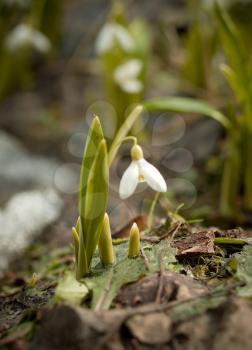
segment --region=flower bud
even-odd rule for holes
[[[139,256],[140,252],[140,234],[139,229],[136,223],[134,223],[131,228],[130,233],[129,246],[128,253],[128,257],[132,258],[135,257]]]
[[[105,213],[103,221],[102,229],[98,245],[99,252],[100,258],[103,264],[106,265],[113,264],[115,260],[114,250],[113,249],[111,233],[110,226],[109,217],[107,213]]]
[[[142,148],[138,145],[134,145],[131,149],[131,156],[132,160],[138,160],[143,158],[143,152]]]

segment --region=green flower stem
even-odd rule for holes
[[[150,229],[151,229],[153,223],[153,219],[155,208],[157,204],[160,194],[160,192],[156,192],[152,202],[150,208],[147,219],[147,228]]]
[[[133,141],[134,145],[137,145],[137,138],[133,136],[129,136],[125,137],[122,141],[123,142],[129,141]]]
[[[143,106],[139,105],[133,109],[133,110],[124,122],[118,131],[110,147],[110,149],[108,153],[108,163],[110,167],[116,155],[121,144],[126,137],[127,134],[131,129],[133,125],[142,112],[143,110]]]

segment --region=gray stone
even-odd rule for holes
[[[0,213],[0,243],[0,271],[6,269],[11,258],[18,253],[21,253],[31,242],[34,238],[40,234],[45,227],[57,220],[60,214],[63,204],[62,200],[55,191],[51,189],[52,190],[37,190],[24,192],[17,194],[11,198],[4,209]]]
[[[0,172],[0,180],[3,185],[3,182],[13,183],[17,186],[26,188],[30,186],[37,186],[52,187],[53,183],[54,174],[59,166],[58,162],[42,156],[32,156],[27,152],[20,142],[19,142],[13,137],[2,131],[0,131],[0,165],[1,163]]]
[[[43,156],[33,155],[28,152],[17,139],[2,131],[0,131],[0,178],[1,188],[0,192],[1,196],[0,200],[0,204],[2,204],[14,194],[17,192],[27,190],[40,188],[43,189],[56,187],[56,189],[63,190],[57,185],[56,176],[60,170],[60,177],[64,179],[64,187],[63,189],[65,193],[72,193],[76,183],[78,184],[78,172],[77,167],[62,165],[57,161]]]

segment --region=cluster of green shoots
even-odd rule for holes
[[[205,114],[219,121],[224,125],[228,124],[226,117],[203,101],[197,101],[187,98],[172,98],[147,100],[141,105],[136,106],[129,115],[117,132],[113,141],[108,150],[107,145],[99,118],[95,117],[90,127],[85,146],[80,177],[79,206],[79,217],[75,226],[72,231],[73,237],[76,265],[76,276],[78,280],[90,273],[92,264],[92,259],[98,245],[101,259],[104,265],[113,263],[115,259],[112,246],[109,219],[106,213],[107,209],[109,186],[109,169],[113,162],[122,143],[126,141],[134,142],[131,151],[131,155],[132,161],[122,177],[120,184],[119,192],[122,199],[126,198],[133,194],[138,182],[146,181],[148,185],[158,193],[167,191],[166,183],[162,176],[156,168],[144,159],[142,148],[138,144],[136,137],[127,135],[145,108],[150,111],[162,110],[166,111],[185,112],[191,112]],[[139,230],[134,223],[131,232],[129,246],[129,257],[138,256],[140,247]]]
[[[113,246],[109,217],[107,213],[105,213],[101,226],[99,237],[97,238],[98,242],[98,249],[101,262],[103,266],[107,266],[112,265],[116,262],[116,258]],[[92,256],[88,266],[87,256],[87,252],[88,248],[84,246],[80,247],[80,235],[84,235],[80,225],[80,219],[78,219],[76,226],[72,228],[74,247],[76,267],[76,278],[79,279],[83,277],[91,271]],[[130,231],[128,251],[128,258],[135,258],[139,256],[140,252],[140,232],[138,227],[136,223],[133,223]],[[85,260],[79,261],[80,248],[84,251],[83,253]]]
[[[132,139],[126,136],[134,123],[140,115],[143,108],[138,105],[130,114],[125,122],[119,130],[108,152],[106,142],[103,135],[103,131],[98,117],[94,118],[88,134],[84,151],[80,180],[79,205],[79,217],[75,226],[72,230],[76,265],[76,278],[79,279],[88,274],[91,270],[92,259],[98,245],[101,260],[104,265],[113,264],[115,261],[115,257],[112,244],[109,216],[106,212],[108,199],[109,183],[109,168],[113,161],[121,144],[125,141]],[[134,257],[139,255],[140,245],[140,237],[137,225],[133,224],[130,235],[129,249],[128,256]]]

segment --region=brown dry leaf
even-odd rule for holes
[[[124,238],[129,238],[130,232],[131,226],[132,228],[133,223],[135,223],[138,225],[140,232],[145,228],[146,218],[145,216],[138,216],[132,220],[125,226],[120,230],[113,234],[112,237],[113,239]]]
[[[136,315],[130,318],[126,323],[126,325],[129,329],[133,336],[143,343],[151,345],[156,345],[163,344],[169,341],[171,336],[171,330],[172,322],[169,317],[165,313],[153,313],[145,315]]]
[[[155,302],[159,286],[160,280],[160,276],[157,274],[145,277],[136,282],[130,284],[124,287],[119,293],[116,299],[114,300],[115,304],[119,304],[120,306],[129,307],[129,306],[134,307],[138,305],[141,305]],[[180,274],[169,271],[164,271],[163,278],[163,289],[161,297],[162,302],[169,302],[175,300],[182,300],[200,295],[207,292],[209,290],[200,283],[187,276],[180,275]]]
[[[246,237],[248,236],[247,232],[242,229],[242,228],[239,227],[237,228],[225,230],[221,230],[217,228],[215,228],[211,229],[216,237],[220,237],[237,238]]]
[[[195,233],[191,234],[191,235],[181,239],[174,241],[172,244],[173,247],[177,248],[177,251],[176,256],[181,257],[183,257],[187,255],[204,254],[210,254],[210,255],[215,253],[214,248],[214,232],[211,230],[206,230]]]

